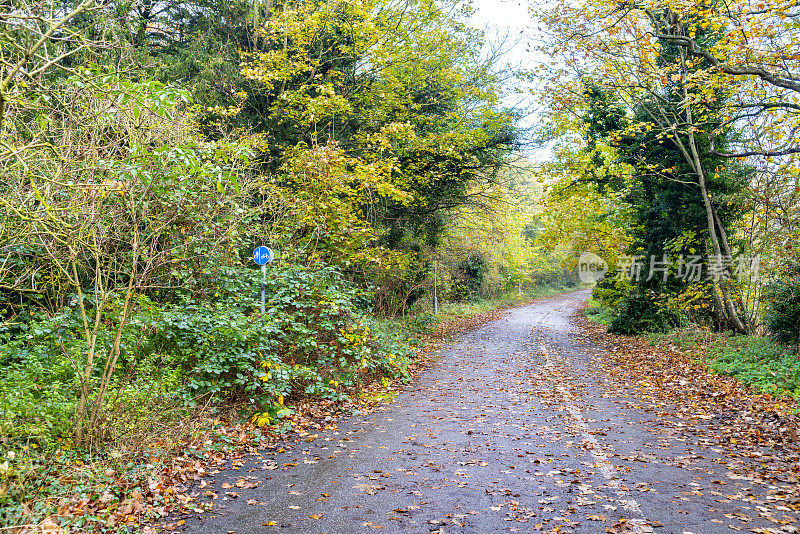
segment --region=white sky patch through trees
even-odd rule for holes
[[[472,6],[476,9],[471,21],[472,26],[485,32],[486,45],[483,52],[486,57],[495,57],[498,64],[498,70],[504,65],[508,65],[511,70],[525,69],[532,66],[530,62],[538,62],[544,60],[535,50],[536,25],[531,15],[528,0],[472,0]],[[534,127],[537,121],[535,101],[530,92],[533,86],[515,77],[508,77],[505,81],[505,91],[503,102],[508,107],[522,110],[523,117],[520,123],[523,128]],[[541,149],[531,146],[526,151],[529,157],[536,159],[546,159],[550,148]]]

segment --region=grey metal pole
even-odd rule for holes
[[[261,265],[262,276],[261,293],[261,315],[263,316],[265,312],[265,289],[266,279],[267,265]]]
[[[438,315],[439,307],[438,303],[437,280],[437,265],[434,259],[434,290],[433,294],[434,300],[434,313]]]

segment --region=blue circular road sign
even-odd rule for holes
[[[253,251],[253,260],[256,264],[261,265],[269,264],[273,261],[274,257],[273,251],[269,248],[264,246],[260,246]]]

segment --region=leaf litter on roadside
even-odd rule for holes
[[[794,519],[780,512],[800,512],[800,437],[798,433],[797,402],[787,398],[780,399],[751,392],[734,378],[713,374],[703,365],[701,352],[684,352],[673,345],[662,343],[654,346],[641,338],[609,334],[605,327],[591,322],[579,313],[572,316],[581,329],[581,342],[599,349],[594,358],[596,365],[624,387],[639,391],[635,404],[658,416],[658,425],[683,434],[715,453],[723,455],[728,480],[749,482],[766,487],[766,495],[756,509],[758,514],[778,525],[774,529],[756,528],[751,532],[800,532],[792,524]],[[707,493],[718,496],[717,502],[757,501],[751,497],[724,491],[726,480],[712,480]],[[689,463],[706,457],[705,453],[675,457],[676,463]],[[745,522],[751,520],[750,516],[740,513],[732,517]]]

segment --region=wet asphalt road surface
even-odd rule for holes
[[[667,533],[792,532],[798,514],[780,505],[776,487],[746,478],[722,449],[680,431],[680,425],[662,425],[671,412],[646,409],[637,403],[638,394],[605,376],[593,362],[599,350],[580,340],[570,318],[589,294],[585,291],[550,298],[503,313],[503,317],[465,335],[443,348],[439,362],[401,390],[396,400],[370,415],[354,415],[340,422],[336,431],[321,432],[316,439],[259,451],[238,468],[219,473],[204,491],[217,493],[213,511],[187,521],[188,533],[387,533],[568,532],[581,533],[648,532]],[[226,496],[224,486],[232,487],[237,497]]]

